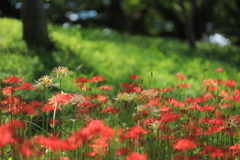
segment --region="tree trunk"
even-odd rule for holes
[[[21,16],[23,24],[23,38],[27,43],[29,45],[35,45],[45,47],[50,46],[50,42],[48,34],[46,19],[45,11],[43,7],[44,1],[45,0],[21,0],[22,5],[21,8]]]
[[[185,0],[179,0],[179,3],[181,7],[184,21],[185,21],[185,29],[186,37],[188,38],[190,45],[192,48],[196,48],[195,39],[194,25],[192,24],[194,24],[193,20],[194,14],[194,12],[196,8],[195,0],[191,0],[191,9],[189,14],[188,15],[187,10],[185,6],[183,1]]]
[[[111,0],[111,2],[108,9],[107,14],[108,14],[107,17],[108,17],[107,24],[108,25],[113,28],[121,30],[125,30],[126,28],[125,23],[125,19],[124,14],[121,7],[121,0]]]

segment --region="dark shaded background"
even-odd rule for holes
[[[86,27],[92,26],[95,27],[107,27],[122,32],[127,32],[132,34],[136,34],[152,36],[162,36],[173,37],[181,39],[187,39],[192,47],[195,48],[195,41],[204,39],[207,40],[212,35],[216,33],[228,38],[232,44],[240,46],[240,0],[234,0],[229,1],[225,0],[174,0],[165,1],[157,0],[64,0],[62,1],[54,0],[45,1],[43,6],[46,12],[48,22],[50,22],[68,27],[70,25],[81,24],[81,26]],[[20,18],[21,16],[20,10],[21,6],[21,1],[15,0],[0,0],[0,17],[7,17]]]

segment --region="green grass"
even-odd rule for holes
[[[108,35],[103,29],[85,28],[78,26],[64,29],[60,26],[49,25],[49,33],[51,38],[56,44],[56,50],[50,52],[40,48],[31,49],[27,48],[26,44],[22,39],[22,23],[18,20],[4,18],[0,20],[0,53],[1,61],[0,68],[1,80],[11,75],[26,77],[26,81],[30,81],[37,80],[41,75],[50,74],[52,68],[59,66],[65,66],[74,71],[71,77],[65,79],[73,81],[78,77],[84,76],[89,77],[96,75],[104,76],[107,79],[105,83],[118,88],[118,84],[125,82],[130,82],[129,76],[133,74],[141,75],[142,84],[147,87],[152,87],[161,88],[175,85],[176,79],[175,73],[180,72],[189,78],[185,82],[191,85],[194,89],[186,95],[196,95],[195,91],[199,89],[199,83],[206,78],[218,79],[220,74],[223,80],[231,79],[239,81],[240,77],[239,68],[240,54],[240,49],[232,46],[221,47],[211,44],[201,42],[197,42],[197,50],[191,50],[188,46],[187,42],[175,39],[156,37],[133,36],[128,34],[122,33],[112,32]],[[65,83],[63,79],[63,85],[66,90],[74,91],[74,84]],[[215,73],[215,69],[222,66],[226,72],[220,73]]]

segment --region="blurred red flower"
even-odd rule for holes
[[[182,74],[179,72],[175,74],[178,78],[180,80],[184,80],[188,78],[186,77]]]
[[[187,149],[191,150],[197,147],[197,145],[193,143],[193,142],[188,139],[182,139],[178,141],[177,141],[173,147],[178,150],[189,150]]]
[[[141,77],[136,75],[132,75],[131,74],[130,79],[135,80],[140,78]]]
[[[106,79],[104,77],[98,76],[93,76],[90,81],[93,82],[104,81]]]
[[[75,80],[77,81],[72,83],[88,83],[90,81],[86,78],[84,77],[80,77]]]
[[[98,87],[99,90],[106,90],[113,91],[113,87],[110,87],[109,85],[105,85],[107,86]]]
[[[223,72],[225,70],[221,67],[220,67],[216,69],[215,72]]]
[[[147,155],[143,154],[139,154],[139,153],[134,152],[132,153],[126,157],[126,160],[147,160]]]
[[[225,82],[225,86],[230,87],[231,87],[231,88],[236,86],[237,84],[238,83],[233,80],[228,80]]]

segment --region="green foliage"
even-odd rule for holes
[[[185,82],[190,84],[194,90],[198,90],[199,84],[205,77],[218,79],[220,74],[223,80],[232,79],[239,80],[240,76],[238,63],[240,59],[239,53],[239,49],[232,46],[220,47],[215,45],[199,42],[197,44],[199,50],[192,50],[188,48],[187,42],[174,39],[162,38],[154,38],[139,36],[133,36],[126,34],[120,34],[108,29],[81,28],[80,26],[64,29],[59,26],[49,26],[50,36],[55,43],[57,49],[51,52],[40,49],[29,49],[21,38],[21,22],[11,19],[0,19],[1,24],[0,43],[1,47],[0,54],[2,63],[0,65],[1,79],[5,78],[10,75],[26,77],[27,80],[40,78],[41,75],[50,74],[49,68],[53,68],[59,66],[66,66],[70,70],[75,71],[70,79],[73,81],[78,77],[84,76],[89,77],[93,75],[98,75],[106,77],[106,84],[112,85],[118,91],[118,83],[129,82],[129,76],[134,74],[141,75],[142,84],[147,87],[151,87],[162,88],[168,86],[174,86],[176,78],[175,73],[180,72],[189,78]],[[69,84],[62,82],[65,89],[70,90],[75,89],[74,84]],[[227,72],[219,73],[215,73],[215,69],[222,66]],[[193,95],[197,93],[192,92],[187,94]]]

